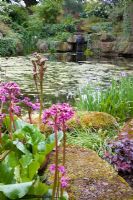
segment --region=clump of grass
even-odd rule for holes
[[[79,109],[77,110],[94,111],[106,112],[118,118],[122,121],[129,118],[133,117],[133,77],[124,76],[117,80],[112,80],[112,81],[109,87],[105,89],[99,88],[97,86],[93,85],[88,85],[80,92],[79,97],[79,101],[76,102],[76,107]]]
[[[115,138],[117,134],[117,130],[113,129],[102,130],[102,129],[97,130],[89,129],[76,129],[71,132],[67,134],[67,143],[73,145],[75,145],[91,149],[95,151],[102,157],[106,148],[108,141],[112,139],[113,138]]]

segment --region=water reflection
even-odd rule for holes
[[[76,93],[79,88],[82,87],[88,83],[92,84],[95,83],[101,83],[102,86],[107,86],[112,78],[117,78],[122,70],[128,74],[133,75],[133,59],[114,59],[110,60],[103,58],[105,59],[96,60],[82,61],[78,63],[70,62],[47,62],[48,68],[44,80],[44,84],[45,102],[49,104],[59,101],[66,101],[71,99]],[[16,81],[21,87],[23,92],[31,96],[35,96],[36,94],[34,82],[32,78],[32,65],[29,57],[16,57],[14,58],[12,57],[7,59],[5,58],[0,58],[1,80],[8,81]]]

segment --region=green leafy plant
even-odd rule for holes
[[[47,159],[47,155],[51,152],[55,144],[54,135],[51,135],[46,139],[44,135],[42,135],[38,128],[34,125],[31,125],[17,118],[15,121],[16,130],[13,134],[12,139],[9,139],[7,134],[3,134],[2,140],[0,146],[0,169],[2,174],[0,178],[0,190],[7,198],[12,199],[16,199],[24,197],[25,195],[30,196],[35,196],[39,195],[42,196],[48,192],[49,187],[46,183],[42,183],[41,178],[38,174],[39,168],[45,163]],[[5,118],[4,125],[6,129],[9,129],[8,125],[10,118]],[[57,136],[61,139],[63,134]]]
[[[108,88],[104,89],[101,88],[97,85],[88,85],[80,92],[79,99],[76,103],[77,108],[81,110],[93,111],[97,111],[106,112],[116,117],[120,118],[120,120],[124,120],[133,116],[133,78],[125,76],[125,73],[122,72],[124,76],[122,77],[117,81],[118,80],[113,80]]]

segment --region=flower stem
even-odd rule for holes
[[[54,180],[53,191],[52,196],[52,200],[56,199],[55,198],[57,184],[58,178],[58,138],[57,134],[58,134],[56,122],[57,121],[57,117],[55,117],[55,124],[54,128],[55,138],[55,169]]]

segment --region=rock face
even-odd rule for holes
[[[76,114],[68,123],[68,124],[71,130],[71,128],[90,128],[92,127],[93,128],[107,128],[111,126],[117,126],[117,122],[115,118],[112,116],[106,113],[102,112],[80,112]]]
[[[125,123],[124,127],[122,129],[119,134],[119,138],[124,138],[125,136],[131,139],[133,139],[133,119],[129,120],[129,121]]]
[[[79,148],[73,147],[74,148],[69,147],[71,148],[67,148],[66,157],[66,163],[68,175],[70,179],[70,186],[68,189],[69,196],[71,200],[133,200],[133,191],[125,180],[119,176],[118,175],[112,167],[105,161],[100,158],[96,153],[91,150],[87,150]]]
[[[59,42],[57,45],[56,51],[57,50],[59,52],[68,52],[72,50],[72,45],[66,42]]]
[[[106,57],[113,56],[120,56],[133,57],[133,39],[129,38],[129,39],[121,37],[118,37],[116,38],[112,35],[108,33],[92,33],[89,38],[88,43],[90,43],[89,47],[88,48],[94,52],[97,56],[97,52],[99,52],[99,55],[102,56],[108,56]]]
[[[48,50],[48,43],[45,41],[40,39],[39,41],[38,39],[37,45],[36,43],[37,48],[39,51],[40,52],[47,52]]]

